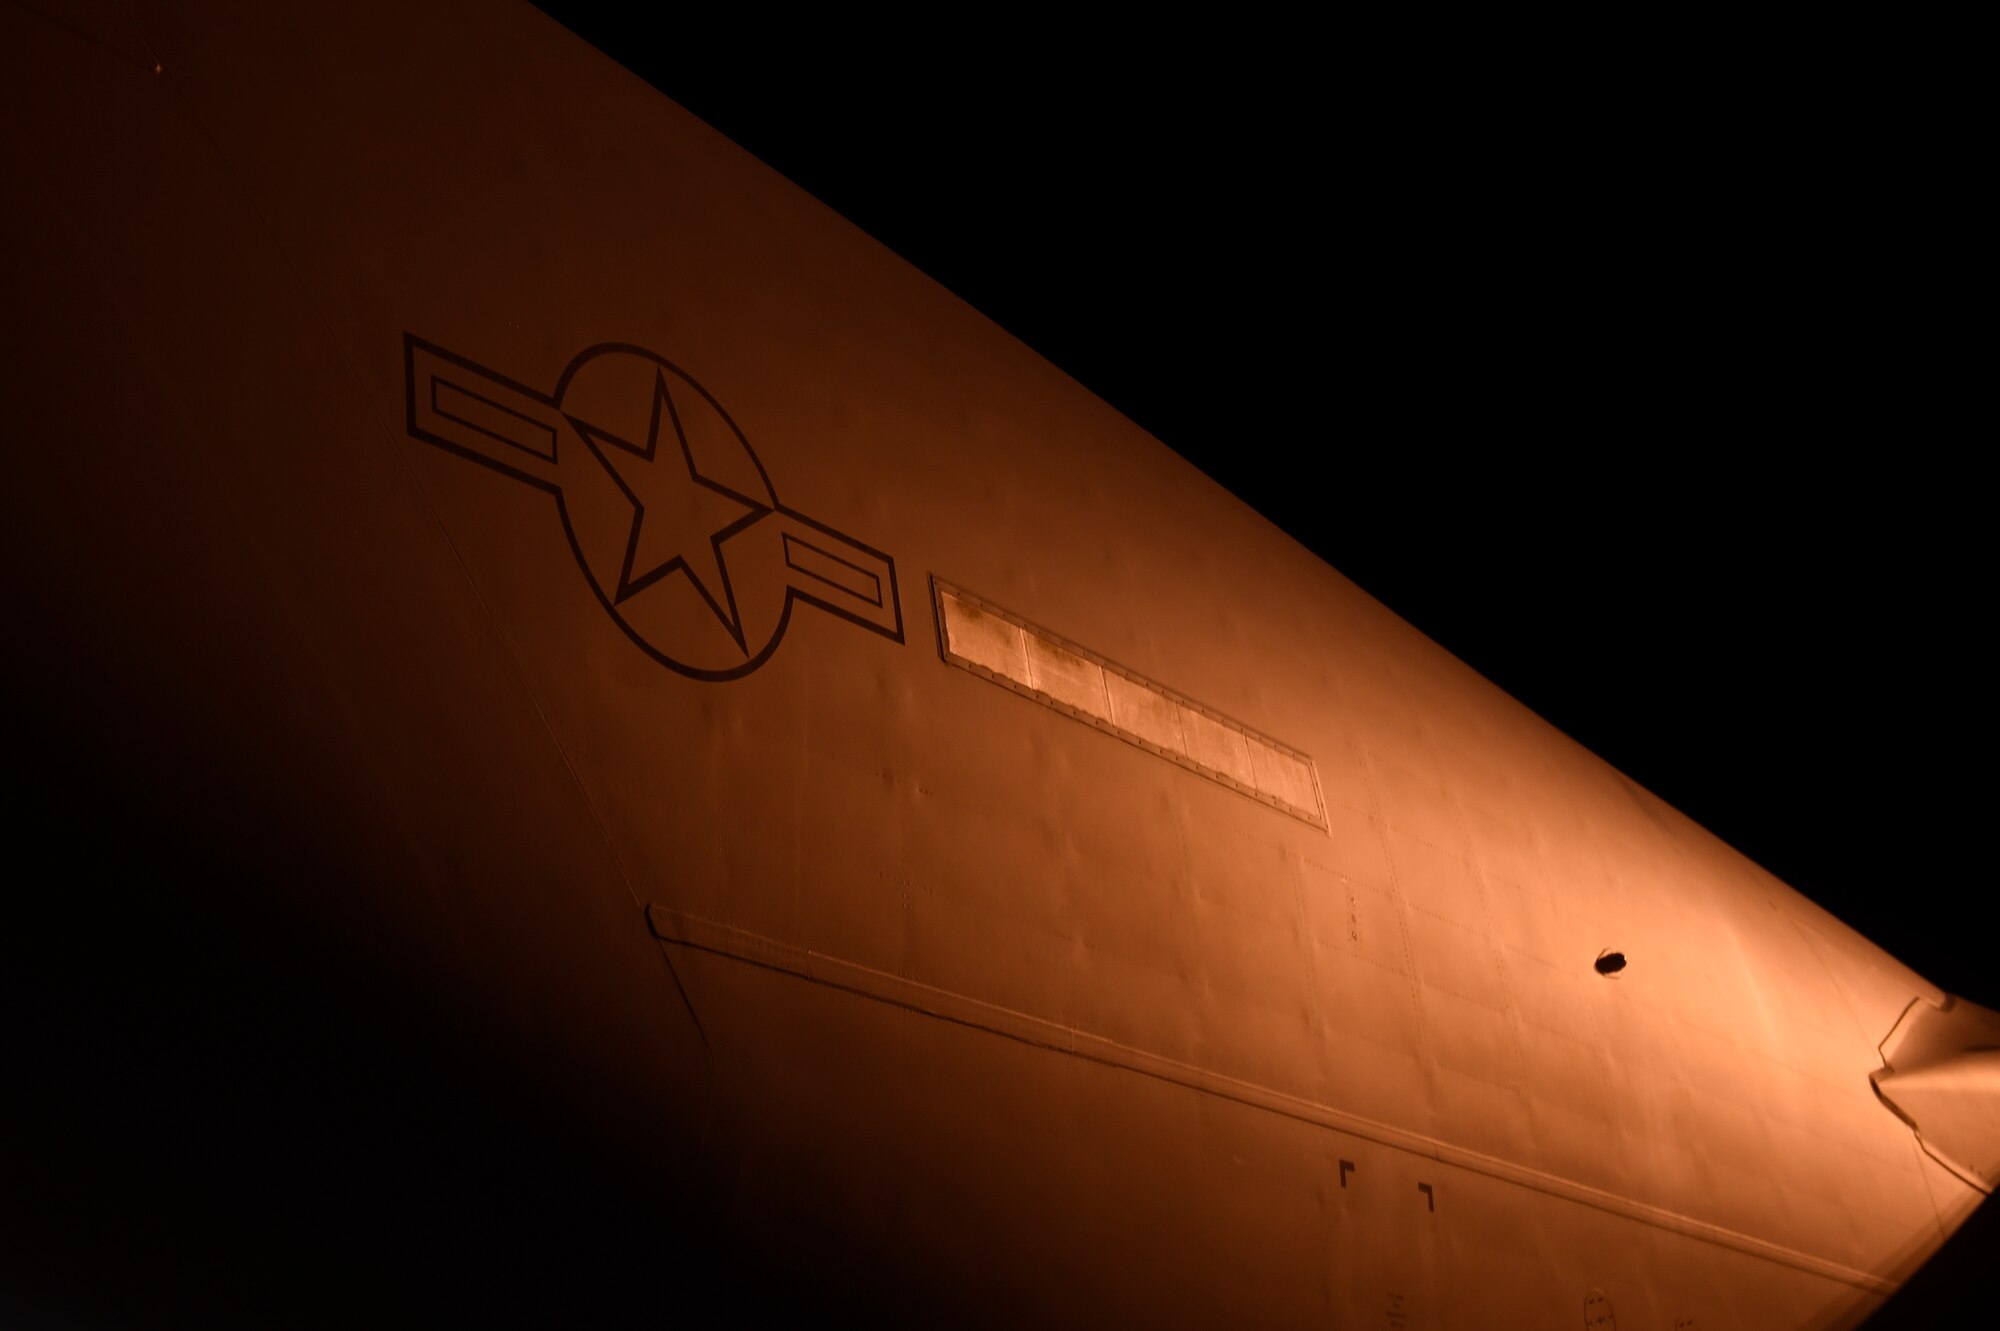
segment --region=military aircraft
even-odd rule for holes
[[[5,1179],[8,1313],[29,1325],[820,1318],[987,1324],[1822,1327],[1858,1325],[1972,1213],[1996,1177],[1991,1013],[1942,991],[1513,701],[1017,341],[706,126],[525,6],[124,7],[5,8],[7,240],[18,495],[9,529],[24,897]]]

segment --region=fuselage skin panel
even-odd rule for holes
[[[0,9],[10,318],[36,330],[7,371],[21,502],[7,538],[33,646],[9,653],[13,696],[44,699],[68,763],[202,845],[242,845],[263,913],[443,992],[691,1227],[886,1315],[999,1325],[1831,1327],[1857,1325],[1968,1215],[1982,1193],[1927,1154],[1869,1081],[1903,1013],[1947,996],[1508,698],[1005,333],[713,132],[524,5],[144,5],[131,20]]]

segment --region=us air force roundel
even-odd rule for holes
[[[406,332],[407,429],[411,435],[553,495],[573,552],[597,598],[634,643],[664,666],[692,678],[720,681],[742,677],[768,660],[786,632],[794,604],[803,602],[900,643],[904,640],[893,558],[780,503],[763,464],[728,414],[696,381],[661,356],[631,344],[601,343],[578,353],[546,395]]]

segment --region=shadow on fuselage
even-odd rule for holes
[[[877,1318],[881,1291],[801,1286],[792,1268],[722,1238],[625,1148],[611,1146],[564,1084],[415,976],[319,933],[279,898],[294,904],[366,868],[345,862],[336,828],[313,845],[247,831],[239,845],[200,844],[176,817],[159,769],[115,778],[46,735],[15,750],[34,783],[17,809],[16,871],[25,889],[6,920],[8,1041],[0,1119],[0,1321],[8,1325],[191,1327],[247,1326],[792,1324],[855,1313]],[[246,821],[272,793],[233,789],[211,774],[197,798],[242,799]]]
[[[1939,1328],[1975,1324],[1969,1315],[1982,1312],[1989,1319],[1995,1301],[1993,1268],[2000,1255],[2000,1209],[1988,1199],[1866,1324],[1867,1331],[1935,1331]]]

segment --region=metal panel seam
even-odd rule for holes
[[[656,939],[790,975],[925,1016],[1131,1072],[1424,1157],[1694,1239],[1710,1243],[1874,1293],[1893,1293],[1897,1284],[1872,1273],[1507,1160],[1145,1051],[1054,1021],[979,1000],[655,904],[647,908],[648,921]]]

